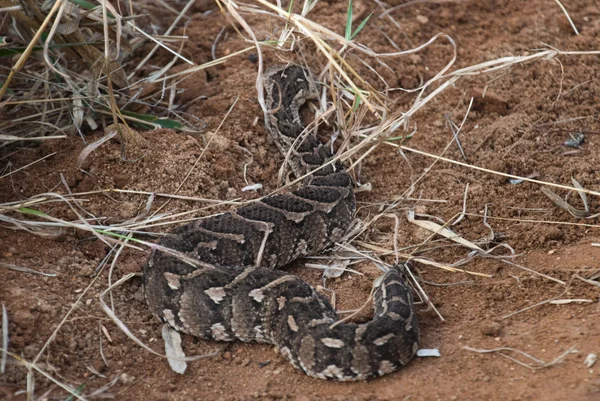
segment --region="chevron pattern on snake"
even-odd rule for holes
[[[303,280],[277,269],[303,256],[318,254],[341,238],[354,217],[355,203],[352,179],[339,162],[330,163],[333,154],[303,124],[301,111],[308,101],[317,97],[317,88],[307,69],[294,65],[272,67],[266,72],[264,83],[268,112],[265,117],[265,126],[282,153],[291,152],[291,166],[297,177],[316,169],[297,191],[269,196],[231,212],[196,221],[178,228],[160,240],[160,246],[173,249],[199,263],[192,263],[165,251],[154,250],[144,268],[143,275],[146,300],[152,312],[161,320],[179,331],[210,340],[227,341],[262,342],[276,345],[283,356],[297,368],[316,378],[341,381],[370,379],[392,372],[407,364],[414,356],[418,347],[419,333],[411,292],[404,279],[401,268],[392,268],[385,275],[374,293],[374,318],[363,324],[339,322],[336,312],[325,297]]]

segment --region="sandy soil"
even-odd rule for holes
[[[599,272],[600,249],[590,245],[600,240],[596,219],[578,220],[551,202],[536,183],[511,183],[507,178],[405,152],[406,160],[393,147],[382,144],[362,164],[359,181],[373,185],[373,191],[359,193],[359,217],[367,220],[409,188],[412,179],[424,174],[411,197],[392,211],[400,220],[398,247],[421,244],[429,235],[406,221],[406,211],[412,208],[448,221],[462,211],[465,188],[469,184],[466,206],[469,215],[452,228],[469,241],[484,241],[490,234],[481,217],[486,206],[494,234],[520,255],[512,260],[530,271],[489,258],[477,258],[463,267],[490,277],[478,277],[414,263],[422,285],[444,320],[421,304],[422,348],[439,348],[441,358],[419,358],[401,371],[367,383],[336,383],[317,381],[298,372],[268,345],[207,343],[184,335],[184,349],[189,356],[220,351],[218,356],[191,363],[184,376],[172,372],[165,360],[151,354],[128,339],[100,308],[97,295],[108,286],[110,265],[93,275],[108,250],[104,244],[80,231],[66,229],[53,239],[0,227],[0,257],[3,262],[56,274],[53,278],[0,268],[0,299],[9,314],[10,351],[31,362],[63,319],[67,318],[37,363],[59,381],[78,387],[87,395],[115,379],[115,385],[102,393],[120,400],[250,400],[600,400],[600,367],[587,368],[583,361],[589,353],[600,353],[600,285],[579,280]],[[79,172],[75,165],[83,144],[79,137],[47,142],[1,157],[16,169],[55,151],[53,156],[0,181],[0,202],[14,201],[45,192],[66,193],[65,182],[74,194],[109,188],[172,194],[199,158],[179,195],[215,200],[258,197],[257,193],[240,191],[247,184],[262,183],[266,194],[277,187],[276,175],[282,159],[264,129],[254,87],[257,66],[247,54],[181,82],[177,101],[185,112],[203,120],[205,131],[196,135],[163,130],[144,132],[145,146],[127,148],[128,161],[121,158],[121,144],[114,139],[92,154]],[[469,164],[507,173],[570,186],[572,176],[586,189],[598,190],[600,157],[597,151],[600,95],[599,56],[572,55],[520,64],[506,71],[463,79],[437,97],[411,120],[418,133],[404,145],[439,155],[453,138],[444,115],[460,124],[472,96],[474,104],[459,137]],[[391,13],[401,29],[382,17],[376,2],[355,0],[356,21],[376,12],[357,39],[379,52],[393,51],[390,39],[404,50],[421,44],[440,31],[448,34],[457,42],[457,69],[504,56],[531,54],[547,46],[570,51],[599,49],[600,9],[594,0],[566,3],[580,34],[576,35],[554,1],[444,1],[409,5]],[[161,352],[160,323],[147,311],[139,276],[112,292],[115,312],[138,337]],[[387,60],[394,71],[378,70],[392,85],[413,88],[434,75],[452,56],[452,47],[442,40],[414,55]],[[229,26],[211,2],[198,2],[186,32],[192,39],[182,52],[199,64],[210,60],[212,43],[223,26]],[[80,197],[82,206],[106,225],[133,218],[144,211],[148,195],[114,192]],[[377,270],[367,263],[357,267],[365,276],[348,276],[328,281],[342,310],[359,307],[367,298]],[[25,399],[26,368],[13,363],[0,378],[0,400]],[[203,216],[228,209],[205,201],[170,200],[158,196],[151,207],[173,212],[194,211],[193,216]],[[557,364],[533,371],[495,353],[477,353],[464,348],[490,349],[511,347],[549,363],[571,349]],[[322,1],[311,15],[318,22],[338,32],[343,31],[347,2]],[[125,249],[112,269],[112,282],[129,273],[140,272],[149,252]],[[420,255],[450,264],[467,256],[468,250],[442,242],[428,242]],[[364,240],[392,249],[394,221],[382,219],[372,227]],[[230,27],[216,49],[219,57],[247,46]],[[68,399],[63,390],[36,373],[36,396],[50,390],[49,399]],[[43,211],[62,219],[75,219],[70,209],[60,202],[44,206]],[[301,261],[289,269],[314,284],[321,283],[319,272],[304,268]],[[269,19],[248,18],[258,34],[269,35],[277,25]],[[569,132],[589,131],[580,150],[564,147]],[[399,92],[393,94],[398,110],[408,110],[416,94]],[[266,65],[296,59],[295,54],[267,52]],[[443,154],[450,159],[465,161],[456,144]],[[305,55],[320,70],[324,62],[308,49]],[[354,62],[361,73],[376,85],[376,75]],[[238,95],[239,100],[217,134],[213,134]],[[566,200],[581,209],[581,200],[572,193]],[[561,304],[541,303],[554,299],[584,300]],[[598,198],[589,197],[590,209],[598,213]],[[94,132],[86,140],[98,139],[103,132]],[[527,363],[523,355],[505,353]],[[568,191],[553,189],[564,198]]]

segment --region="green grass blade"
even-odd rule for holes
[[[352,111],[355,112],[357,111],[361,103],[362,99],[362,97],[358,96],[356,96],[353,102]]]
[[[157,128],[162,128],[181,129],[185,128],[181,123],[175,120],[166,118],[157,117],[153,115],[136,113],[124,110],[121,110],[121,112],[124,116],[129,117],[139,122],[143,123],[147,123],[151,126]]]
[[[352,35],[350,39],[354,39],[358,34],[364,27],[372,15],[374,13],[371,13],[365,18],[357,28]]]
[[[84,383],[81,383],[74,391],[71,396],[70,396],[64,401],[74,401],[75,399],[75,397],[80,398],[79,396],[82,394],[86,386]]]
[[[28,214],[36,216],[44,217],[48,217],[48,214],[45,213],[37,210],[25,207],[21,207],[23,208],[19,208],[19,212],[24,214]]]
[[[351,40],[352,28],[352,19],[353,13],[352,4],[352,0],[349,0],[347,15],[346,27],[345,32],[345,37],[347,40]]]
[[[90,11],[91,11],[99,7],[99,6],[89,2],[85,0],[68,0],[72,3],[78,6],[83,9]],[[107,12],[107,16],[112,19],[116,18],[109,12]]]
[[[94,4],[84,0],[70,0],[70,2],[86,10],[92,10],[99,6],[95,5]]]

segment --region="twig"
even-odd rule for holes
[[[0,176],[0,179],[2,179],[13,174],[17,172],[25,169],[37,163],[57,154],[59,152],[53,152],[49,154],[28,164],[10,172],[4,175]]]
[[[538,370],[553,366],[563,361],[566,356],[574,351],[576,345],[574,345],[550,362],[547,363],[528,354],[517,349],[506,347],[491,349],[478,349],[467,346],[464,346],[463,349],[474,352],[481,353],[497,353],[503,357],[508,359],[522,366],[532,370]],[[525,363],[502,352],[503,351],[507,351],[516,353],[525,357],[534,362],[536,365]]]

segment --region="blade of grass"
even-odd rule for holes
[[[349,0],[347,14],[345,32],[345,37],[347,40],[351,40],[352,34],[351,29],[352,31],[352,19],[353,13],[352,0]]]
[[[364,27],[370,18],[373,14],[374,13],[370,13],[359,25],[356,29],[352,35],[350,39],[354,39],[358,34]]]
[[[3,97],[7,90],[9,85],[12,80],[14,76],[23,66],[31,54],[35,45],[40,39],[46,28],[51,21],[54,15],[62,5],[65,0],[57,0],[36,32],[33,38],[29,43],[26,49],[11,70],[5,81],[3,85],[0,89],[0,99]]]

